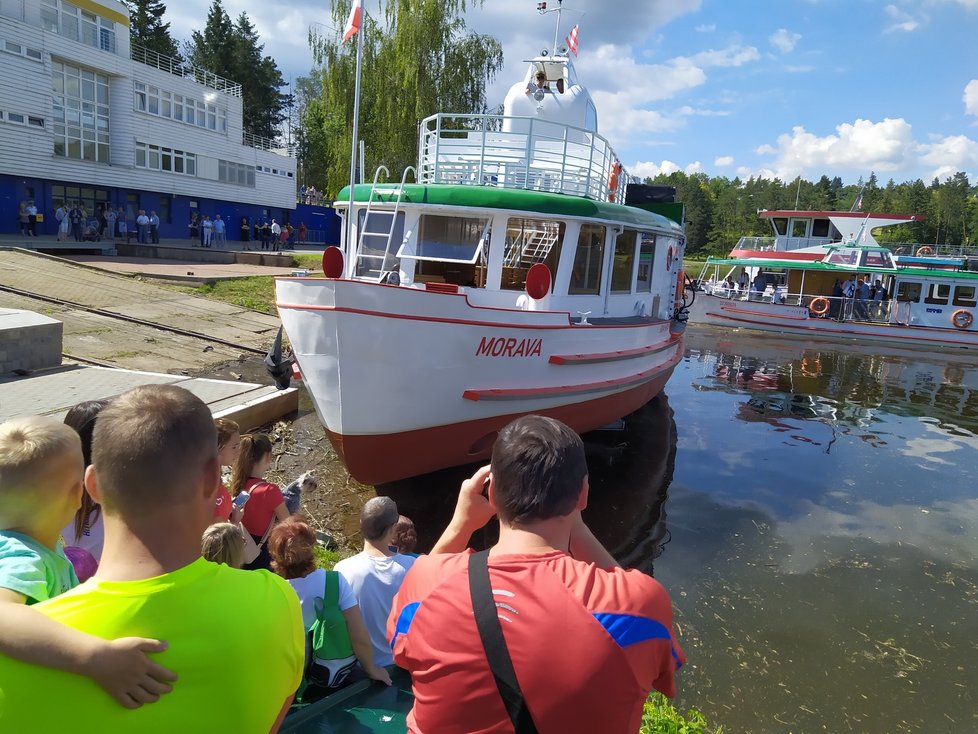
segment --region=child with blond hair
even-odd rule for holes
[[[29,607],[69,591],[79,582],[60,542],[61,529],[73,518],[81,503],[84,466],[81,441],[74,428],[52,419],[36,417],[13,420],[0,425],[0,655],[91,677],[119,702],[131,709],[157,700],[162,693],[169,692],[173,674],[148,659],[145,653],[162,651],[167,645],[155,640],[130,638],[108,641],[70,629]]]
[[[243,533],[244,532],[239,524],[227,522],[221,522],[210,525],[204,532],[201,545],[201,553],[204,559],[215,563],[227,565],[232,568],[241,568],[244,562],[244,553],[245,547]]]

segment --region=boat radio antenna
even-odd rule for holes
[[[557,8],[548,8],[548,2],[537,2],[537,12],[541,15],[549,13],[556,12],[557,16],[555,30],[554,42],[552,51],[553,55],[557,53],[557,46],[559,39],[560,20],[562,9],[562,0],[557,0]]]

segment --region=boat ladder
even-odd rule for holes
[[[408,174],[417,175],[414,166],[405,168],[400,184],[396,187],[377,188],[382,171],[386,179],[390,171],[384,166],[379,166],[375,173],[362,223],[358,227],[359,234],[354,262],[355,268],[353,275],[379,282],[385,282],[396,270],[389,266],[394,264],[391,247],[398,221],[398,217]],[[395,193],[393,210],[387,209]],[[385,209],[376,209],[377,205],[382,205]]]

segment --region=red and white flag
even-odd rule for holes
[[[348,20],[344,29],[343,43],[345,43],[358,33],[361,27],[362,13],[362,0],[354,0]]]
[[[578,41],[579,25],[575,25],[565,39],[565,43],[570,51],[576,56],[578,56]]]

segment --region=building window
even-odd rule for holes
[[[81,9],[64,0],[41,0],[40,22],[42,28],[72,40],[113,53],[116,53],[116,38],[114,21],[101,17],[90,11]]]
[[[222,133],[227,131],[227,112],[225,108],[173,93],[136,81],[134,81],[134,106],[135,110]]]
[[[218,180],[222,182],[251,187],[255,187],[255,172],[253,166],[241,164],[223,160],[218,160]]]
[[[151,145],[145,143],[137,142],[135,152],[135,167],[187,175],[196,176],[196,154],[166,147]]]
[[[52,205],[56,207],[64,203],[71,205],[77,203],[85,209],[86,214],[93,215],[97,214],[98,208],[107,204],[108,200],[108,190],[74,186],[52,185],[51,190]]]
[[[58,62],[52,62],[54,154],[59,156],[90,161],[109,162],[109,129],[108,76]]]

